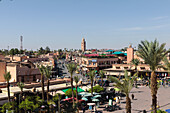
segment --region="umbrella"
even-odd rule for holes
[[[93,97],[91,97],[91,99],[95,99],[99,97],[101,97],[101,95],[97,95]]]
[[[101,95],[96,95],[93,97],[97,98],[102,96]]]
[[[92,99],[93,102],[98,102],[100,100],[98,99]]]
[[[115,88],[114,87],[115,91],[120,91],[120,89],[119,88]]]
[[[83,95],[87,94],[87,92],[80,92],[79,95]]]
[[[170,113],[170,109],[168,109],[164,110],[168,113]]]
[[[88,103],[86,104],[90,106],[91,105],[95,105],[95,103]]]
[[[85,95],[84,96],[84,97],[93,96],[91,94],[87,94]]]
[[[93,92],[94,95],[98,95],[100,93]]]
[[[84,97],[83,96],[82,100],[88,101],[88,99]]]

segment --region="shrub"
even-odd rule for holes
[[[105,90],[103,89],[105,88],[100,87],[102,86],[97,85],[93,87],[93,92],[99,93]],[[91,87],[89,90],[90,94],[91,92]]]
[[[8,110],[8,112],[12,112],[13,110],[16,111],[16,107],[14,107],[18,104],[17,103],[13,101],[14,102],[8,102],[2,105],[4,106],[0,107],[2,108],[1,112],[4,113],[6,113],[6,110]]]
[[[165,111],[160,109],[156,111],[158,112],[156,113],[168,113]],[[154,111],[150,112],[153,113],[153,112]]]
[[[72,97],[72,89],[68,89],[65,94],[65,95],[69,97],[69,98]],[[76,90],[73,90],[74,94],[74,98],[76,95]]]

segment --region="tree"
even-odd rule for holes
[[[22,82],[18,82],[17,84],[21,91],[22,92],[23,92],[24,84]]]
[[[114,85],[114,86],[120,89],[126,96],[126,113],[131,113],[131,99],[129,98],[129,94],[132,88],[133,88],[133,84],[136,77],[137,76],[131,76],[133,77],[128,76],[128,74],[126,70],[125,71],[124,77],[125,75],[125,77],[126,78],[121,81],[117,78],[116,77],[112,77],[110,78],[112,82],[116,83]]]
[[[76,84],[76,102],[78,105],[78,93],[77,89],[79,80],[79,78],[80,77],[76,76],[75,75],[74,80]],[[78,107],[77,112],[79,113],[79,109]]]
[[[62,102],[61,111],[63,113],[76,113],[77,108],[76,110],[77,107],[73,107],[72,105],[73,104],[67,101],[66,100],[63,104]],[[74,105],[77,106],[77,104]]]
[[[146,40],[145,41],[141,41],[141,44],[138,45],[138,50],[137,55],[142,58],[144,59],[145,63],[149,65],[152,72],[151,73],[151,89],[152,103],[153,113],[156,113],[157,107],[156,109],[157,105],[157,88],[158,90],[157,85],[157,77],[155,73],[155,70],[159,67],[160,63],[163,59],[167,53],[169,51],[166,51],[165,47],[165,43],[164,43],[159,46],[159,42],[156,40],[149,42]]]
[[[135,71],[137,71],[137,66],[138,66],[140,62],[139,59],[135,58],[136,59],[132,59],[131,63],[135,65]]]
[[[20,89],[21,90],[19,100],[19,104],[22,100],[22,97],[24,85],[22,82],[18,82],[17,84]]]
[[[42,47],[38,50],[38,54],[44,54],[45,52],[45,51]]]
[[[10,93],[9,82],[11,78],[11,76],[10,72],[5,72],[4,77],[7,83],[7,87],[8,95],[8,102],[10,102]]]
[[[80,77],[76,76],[75,75],[74,80],[76,84],[76,92],[77,104],[78,102],[78,93],[77,89],[79,80],[79,78]]]
[[[19,53],[22,54],[25,52],[22,50],[20,50]]]
[[[101,82],[102,80],[102,88],[103,86],[103,79],[105,76],[103,71],[101,70],[100,69],[99,74],[102,79]]]
[[[89,74],[89,77],[91,81],[91,93],[93,96],[93,83],[95,75],[95,70],[94,70],[92,71],[91,71],[87,74]]]
[[[60,106],[61,95],[62,94],[58,93],[53,97],[53,101],[55,102],[58,101],[58,113],[62,112],[61,111]]]
[[[27,98],[26,98],[24,102],[23,100],[21,104],[19,104],[19,108],[22,109],[24,109],[25,113],[27,113],[28,110],[33,110],[34,106],[34,103]]]
[[[47,101],[49,101],[49,89],[50,83],[50,79],[52,68],[53,67],[48,66],[44,68],[44,72],[45,76],[47,79]]]
[[[14,54],[19,54],[20,53],[18,49],[16,47],[14,50]]]
[[[169,75],[170,73],[170,63],[167,58],[168,57],[164,57],[163,62],[164,60],[164,69],[167,70],[168,70]]]
[[[41,74],[41,81],[42,93],[42,98],[44,102],[44,68],[46,68],[42,65],[40,66],[38,65],[39,70]]]
[[[73,74],[76,70],[76,64],[74,63],[69,63],[68,65],[67,63],[67,68],[71,76],[71,85],[72,93],[73,103],[73,107],[74,105],[74,98],[73,85]]]
[[[135,58],[136,59],[132,59],[131,63],[135,65],[135,69],[134,72],[138,72],[137,67],[138,66],[140,62],[139,59]],[[137,89],[137,80],[135,80],[135,86]]]
[[[45,54],[51,53],[50,52],[50,48],[47,46],[45,49]]]
[[[14,54],[15,56],[15,52],[13,48],[9,51],[9,53],[12,57],[12,61],[13,59]]]
[[[105,90],[104,89],[104,88],[99,85],[97,85],[93,87],[93,92],[99,93]],[[91,92],[91,87],[89,90],[90,94]]]
[[[72,97],[72,89],[68,89],[65,94],[65,96],[70,97],[68,98]],[[76,95],[76,90],[75,89],[73,90],[74,96],[75,98]]]

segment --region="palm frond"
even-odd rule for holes
[[[128,95],[133,87],[133,84],[136,77],[136,73],[133,77],[128,76],[128,74],[126,70],[125,71],[124,77],[125,75],[125,77],[126,78],[120,81],[118,78],[114,77],[110,77],[110,79],[113,83],[114,81],[114,86],[118,88],[124,93],[127,95]]]
[[[99,73],[100,77],[103,78],[105,77],[104,72],[105,71],[100,70]]]
[[[145,63],[150,65],[151,70],[155,71],[155,70],[163,59],[167,53],[167,51],[165,49],[165,43],[164,43],[160,45],[159,44],[159,43],[156,39],[152,42],[153,41],[149,42],[145,40],[146,41],[141,41],[141,44],[138,45],[138,50],[137,55],[142,58],[144,59]]]
[[[77,84],[79,82],[79,78],[80,77],[76,76],[74,78],[75,83]]]
[[[68,65],[67,63],[67,68],[72,78],[73,73],[76,71],[76,67],[77,67],[75,63],[69,63]]]
[[[11,76],[10,72],[5,72],[4,77],[5,80],[9,82],[11,78]]]

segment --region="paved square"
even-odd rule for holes
[[[131,96],[132,92],[135,96],[135,98],[136,99],[132,100],[132,113],[142,113],[143,110],[145,110],[149,113],[150,113],[151,103],[151,97],[150,88],[145,86],[142,86],[138,88],[133,88],[130,95]],[[165,109],[170,109],[170,87],[166,86],[167,87],[160,86],[160,88],[158,90],[157,98],[160,108],[160,109],[167,110]],[[117,113],[125,113],[125,98],[122,98],[121,102],[121,106],[122,110],[114,111],[112,112]],[[111,112],[104,111],[102,110],[104,109],[98,108],[99,111],[100,109],[104,113],[109,113]],[[90,111],[86,111],[86,113],[90,113]],[[82,113],[82,111],[80,112]]]

